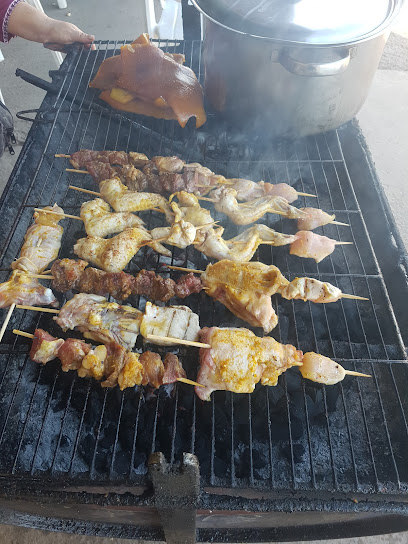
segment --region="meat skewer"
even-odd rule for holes
[[[210,400],[211,393],[216,390],[226,390],[239,393],[251,393],[259,381],[264,385],[275,386],[280,375],[292,366],[298,366],[302,374],[302,368],[305,363],[304,377],[323,384],[332,385],[339,382],[348,374],[355,376],[367,377],[371,376],[346,370],[333,360],[312,352],[304,354],[291,345],[284,345],[269,337],[258,338],[251,330],[242,329],[212,327],[201,329],[199,338],[210,347],[200,349],[200,365],[197,380],[205,388],[196,388],[196,394],[203,400]]]
[[[135,345],[139,333],[144,336],[151,334],[161,337],[173,336],[182,340],[197,341],[199,328],[199,318],[191,309],[185,306],[177,306],[159,307],[147,302],[144,313],[130,306],[109,302],[105,297],[89,294],[79,293],[71,299],[59,310],[53,310],[45,308],[19,305],[15,308],[59,314],[54,319],[63,331],[77,329],[87,338],[104,343],[115,342],[127,349],[132,349]]]
[[[177,356],[167,352],[163,362],[158,354],[148,351],[140,354],[127,351],[121,346],[114,342],[101,346],[94,347],[80,340],[70,338],[66,340],[54,337],[42,329],[36,329],[34,334],[28,333],[14,329],[13,333],[33,340],[30,352],[30,357],[33,361],[43,365],[59,357],[63,371],[76,370],[79,377],[91,377],[99,381],[105,379],[101,383],[102,387],[112,388],[118,385],[121,390],[138,385],[150,385],[156,389],[162,385],[175,383],[177,381],[190,382],[197,386],[199,384],[186,379],[186,374]]]
[[[336,287],[327,282],[322,282],[312,278],[297,278],[290,282],[283,276],[277,267],[257,262],[237,263],[226,260],[208,266],[205,272],[201,271],[201,278],[194,282],[194,277],[191,273],[180,279],[178,284],[169,279],[165,280],[151,272],[143,271],[136,277],[123,273],[118,275],[110,274],[91,268],[85,269],[87,264],[84,260],[76,262],[66,259],[54,262],[52,269],[54,274],[52,288],[63,292],[74,289],[84,292],[102,295],[110,294],[119,299],[127,298],[130,294],[146,294],[152,298],[166,301],[181,291],[182,296],[205,289],[208,295],[224,304],[233,314],[254,326],[263,328],[267,334],[277,325],[277,317],[271,303],[271,296],[276,293],[289,300],[298,299],[319,303],[335,302],[341,298],[351,298],[359,300],[369,300],[362,297],[344,294]],[[181,268],[169,266],[176,269]]]
[[[23,245],[18,259],[12,263],[11,267],[14,271],[9,280],[0,285],[0,308],[8,307],[14,303],[35,304],[58,306],[58,303],[51,290],[40,284],[37,279],[27,274],[40,274],[57,257],[61,244],[63,229],[58,223],[62,219],[41,212],[53,211],[59,214],[64,211],[56,205],[40,209],[34,213],[34,222],[28,229],[25,235]]]
[[[204,194],[212,188],[221,185],[226,185],[236,190],[238,200],[250,200],[268,195],[275,196],[281,196],[292,202],[300,196],[316,197],[308,193],[297,192],[294,188],[285,183],[273,184],[262,181],[254,182],[246,179],[236,178],[227,179],[223,176],[217,175],[209,169],[197,163],[187,164],[177,157],[153,157],[150,162],[145,154],[110,151],[99,151],[81,150],[71,155],[59,154],[54,156],[69,158],[73,168],[66,171],[91,175],[97,183],[112,177],[119,177],[123,183],[133,190],[148,190],[165,194],[182,190]]]

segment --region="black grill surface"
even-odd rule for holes
[[[380,199],[374,185],[360,187],[365,180],[352,175],[343,153],[342,137],[354,127],[293,142],[268,140],[265,130],[242,133],[238,127],[228,127],[212,113],[202,129],[180,128],[177,123],[135,116],[126,117],[105,107],[88,85],[103,59],[117,52],[122,42],[100,42],[96,52],[72,52],[52,79],[58,94],[48,92],[1,201],[0,258],[0,283],[8,278],[12,261],[17,257],[35,207],[58,203],[67,213],[79,215],[80,204],[90,197],[68,189],[69,183],[96,190],[92,177],[64,172],[69,161],[54,157],[54,153],[71,153],[82,148],[136,150],[151,156],[176,154],[189,162],[196,161],[225,176],[288,183],[303,192],[317,194],[317,199],[301,197],[295,205],[317,207],[336,213],[336,219],[350,224],[350,228],[329,225],[316,232],[354,245],[340,246],[320,264],[289,255],[288,248],[260,247],[254,258],[278,266],[288,279],[306,275],[329,281],[347,293],[369,297],[369,302],[344,301],[323,305],[273,298],[280,324],[271,334],[280,342],[293,344],[303,351],[315,350],[339,361],[345,368],[371,374],[372,379],[348,378],[331,388],[303,380],[297,370],[286,371],[276,387],[257,387],[253,395],[216,392],[209,403],[198,401],[192,388],[184,384],[154,393],[145,388],[103,390],[96,382],[78,378],[75,372],[63,373],[56,361],[41,367],[28,358],[29,341],[11,334],[13,327],[29,332],[40,326],[57,336],[65,336],[49,315],[16,309],[0,348],[0,477],[8,482],[19,480],[53,486],[65,483],[147,485],[147,459],[152,452],[162,451],[170,463],[178,463],[184,451],[198,455],[203,488],[246,489],[274,492],[285,491],[301,497],[352,497],[361,492],[377,499],[406,501],[408,486],[408,372],[405,349],[383,272],[391,266],[376,248],[380,239],[369,237],[367,221],[387,226],[387,210],[373,219],[366,200],[357,198],[364,190]],[[165,263],[202,269],[207,265],[207,258],[192,248],[174,249],[172,259],[163,258],[150,249],[141,250],[128,266],[131,273],[145,268],[161,272]],[[185,302],[200,315],[201,325],[248,326],[203,293],[190,296]],[[86,233],[79,222],[65,218],[61,256],[74,258],[73,243]],[[188,63],[201,79],[200,42],[185,42],[180,45],[158,44],[169,51],[185,52]],[[195,379],[199,355],[193,348],[177,349],[190,378]],[[260,220],[282,232],[295,233],[295,223],[270,216]],[[160,214],[144,212],[148,228],[163,224]],[[385,233],[382,243],[403,257],[397,241]],[[227,238],[239,231],[215,213],[226,229]],[[142,309],[146,300],[136,297],[128,302]],[[402,281],[398,296],[406,298],[407,288]]]

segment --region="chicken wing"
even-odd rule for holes
[[[81,207],[80,216],[84,223],[85,229],[88,236],[95,236],[103,238],[111,234],[122,232],[125,228],[138,227],[142,227],[145,223],[136,215],[129,212],[123,212],[111,213],[109,204],[100,198],[83,203]]]

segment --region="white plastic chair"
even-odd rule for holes
[[[145,0],[145,4],[148,34],[152,38],[161,39],[182,40],[184,35],[183,33],[182,14],[182,9],[181,2],[174,0],[160,0],[160,4],[162,8],[162,13],[158,22],[155,11],[154,0]]]

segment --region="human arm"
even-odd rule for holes
[[[5,33],[19,36],[28,40],[42,43],[46,43],[50,42],[54,43],[67,44],[75,42],[79,42],[85,45],[90,46],[94,40],[94,36],[86,34],[73,24],[53,19],[48,16],[37,9],[22,1],[14,5],[10,3],[8,17],[3,26],[3,38]]]

